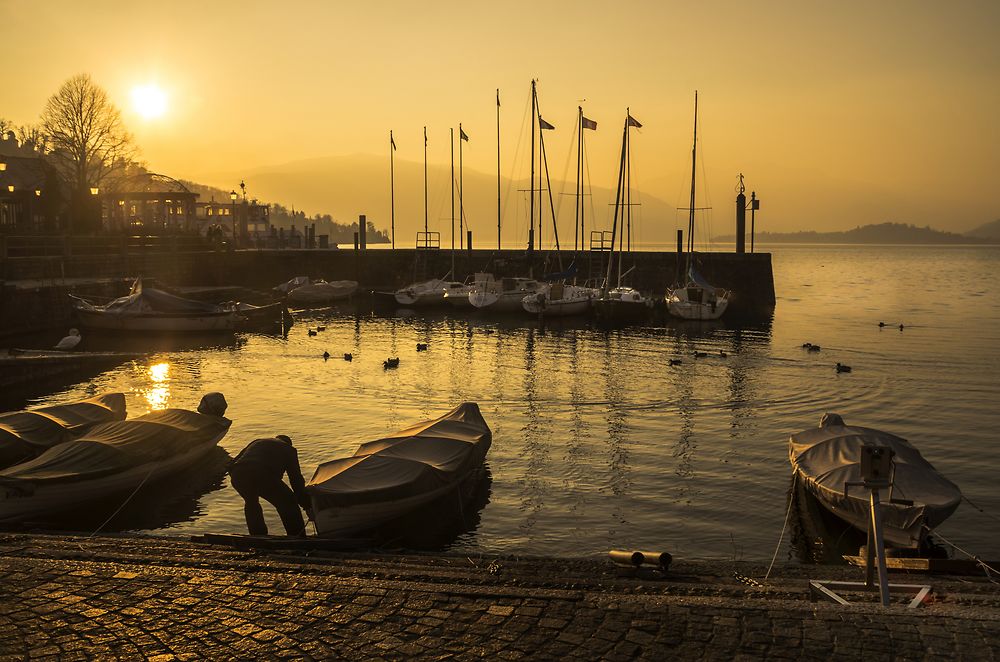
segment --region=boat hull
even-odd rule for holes
[[[728,306],[729,299],[727,294],[723,294],[710,301],[695,299],[688,296],[687,287],[669,293],[666,299],[667,307],[670,314],[676,317],[689,320],[712,320],[719,319],[725,312]]]
[[[225,430],[214,438],[187,451],[150,464],[133,467],[113,475],[72,483],[46,484],[38,487],[34,493],[26,495],[14,488],[0,485],[0,522],[10,523],[71,510],[89,502],[99,501],[108,497],[134,490],[141,486],[154,482],[192,465],[213,449],[225,435]]]
[[[316,509],[314,513],[314,521],[318,535],[322,537],[340,537],[374,529],[384,524],[408,515],[419,508],[451,494],[459,492],[463,484],[474,475],[476,471],[471,471],[457,481],[443,486],[439,489],[402,499],[387,501],[321,509]]]

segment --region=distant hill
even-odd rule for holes
[[[926,227],[921,228],[913,225],[889,222],[856,227],[851,230],[835,232],[824,232],[806,231],[790,233],[777,233],[761,232],[756,234],[756,243],[827,243],[858,244],[958,244],[981,243],[1000,243],[1000,234],[988,238],[980,235],[962,234],[941,231]],[[734,234],[715,238],[721,242],[735,242]]]
[[[1000,240],[1000,219],[984,224],[972,230],[966,232],[964,235],[970,237]]]

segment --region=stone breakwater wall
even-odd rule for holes
[[[177,286],[238,286],[265,291],[299,274],[330,280],[357,280],[363,292],[395,289],[412,282],[451,274],[450,279],[461,281],[477,271],[489,271],[498,276],[540,275],[559,271],[569,269],[574,260],[572,253],[535,252],[529,255],[523,250],[470,250],[452,252],[448,250],[380,249],[357,251],[349,249],[311,250],[282,250],[117,252],[113,254],[7,258],[0,263],[0,336],[65,325],[69,320],[69,295],[111,297],[123,294],[123,282],[139,275]],[[701,253],[696,257],[700,273],[713,284],[734,291],[728,315],[758,315],[773,308],[775,296],[770,254]],[[626,283],[645,291],[661,293],[678,279],[679,271],[683,271],[684,255],[671,252],[634,252],[625,258]],[[607,272],[607,253],[584,253],[575,259],[577,281],[598,282]],[[612,280],[617,278],[616,264]]]

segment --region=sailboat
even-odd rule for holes
[[[566,285],[560,257],[560,274],[551,278],[552,282],[542,285],[535,291],[524,296],[522,300],[522,308],[532,314],[551,316],[562,316],[582,314],[588,312],[591,306],[591,301],[598,293],[597,289],[568,284]],[[548,172],[543,135],[543,130],[552,130],[556,128],[542,118],[538,104],[536,84],[533,79],[531,87],[532,101],[532,165],[530,214],[532,229],[534,225],[534,190],[539,191],[538,238],[538,245],[541,245],[542,210],[541,201],[542,187],[534,188],[534,162],[535,128],[537,119],[539,143],[539,157],[544,168],[549,194],[549,205],[552,218],[556,255],[559,256],[559,241],[554,206],[551,193],[551,186],[548,182]],[[528,236],[533,237],[533,229]],[[530,238],[528,248],[532,247]]]
[[[395,301],[400,305],[414,307],[423,307],[445,304],[445,293],[450,290],[462,287],[462,283],[436,278],[415,282],[394,292]],[[427,248],[430,234],[428,228],[427,160],[427,130],[424,126],[424,229],[423,236],[424,248]],[[417,249],[420,248],[420,233],[418,233]]]
[[[708,283],[696,270],[693,263],[696,178],[697,117],[698,102],[696,90],[694,110],[694,133],[692,153],[692,173],[689,211],[688,244],[685,269],[687,280],[685,285],[668,290],[666,300],[669,313],[680,318],[694,320],[715,320],[723,315],[729,303],[730,291],[715,287]]]
[[[631,249],[631,216],[630,153],[629,128],[642,126],[627,110],[623,131],[623,138],[615,204],[615,211],[612,229],[612,240],[607,269],[600,295],[593,303],[598,317],[607,321],[621,321],[645,318],[652,308],[652,301],[633,287],[623,285],[623,280],[633,269],[622,272],[626,245],[625,239],[626,229],[628,230],[628,248]],[[617,278],[615,287],[610,287],[613,269],[617,259]],[[618,242],[617,252],[615,246],[616,238]],[[619,218],[622,224],[619,229]]]

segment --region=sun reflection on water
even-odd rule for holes
[[[170,389],[169,363],[164,362],[149,366],[147,372],[152,383],[150,387],[145,391],[144,395],[152,411],[166,409],[169,403]]]

